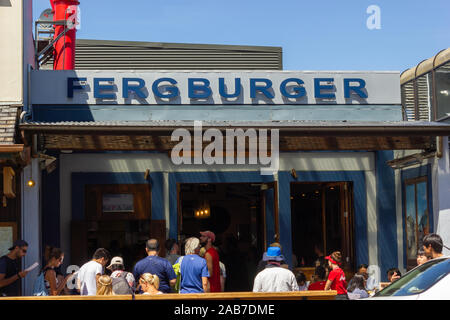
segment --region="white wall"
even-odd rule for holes
[[[435,231],[442,237],[444,244],[448,247],[450,247],[450,180],[449,138],[445,136],[443,143],[444,146],[443,151],[443,157],[438,160],[437,169],[437,191],[437,199],[438,207],[434,211]],[[446,255],[450,255],[450,250],[444,248],[442,252]]]
[[[41,224],[40,201],[40,180],[39,159],[33,159],[31,165],[24,168],[21,181],[22,193],[22,237],[29,245],[26,256],[22,260],[22,270],[37,262],[41,264]],[[32,293],[34,282],[37,277],[40,268],[36,268],[28,274],[22,282],[22,291],[24,295],[32,295]],[[31,177],[35,182],[35,186],[31,187],[27,186],[27,182]]]
[[[0,97],[0,105],[4,105],[8,104],[19,105],[23,104],[23,48],[22,44],[23,34],[23,0],[3,0],[0,9]]]

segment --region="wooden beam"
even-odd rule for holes
[[[8,145],[2,144],[4,145],[0,145],[0,153],[18,153],[23,151],[24,149],[24,145],[22,144],[16,144]]]

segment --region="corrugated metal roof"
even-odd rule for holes
[[[378,134],[385,135],[393,134],[395,132],[421,135],[434,134],[438,131],[442,133],[450,134],[450,124],[438,122],[420,121],[364,122],[329,121],[293,121],[201,121],[202,129],[215,128],[221,129],[228,128],[262,128],[275,129],[304,132],[306,134],[323,131],[324,129],[338,131],[345,135],[360,132],[364,134],[377,132]],[[98,121],[76,122],[69,121],[57,122],[28,122],[20,124],[20,128],[27,131],[66,130],[70,128],[81,131],[86,130],[114,130],[119,131],[125,129],[130,131],[143,129],[150,131],[169,130],[179,128],[185,128],[192,129],[194,125],[194,121],[166,120],[153,120],[149,121]]]
[[[282,70],[282,47],[277,47],[200,44],[188,44],[120,41],[92,40],[77,40],[76,49],[76,70],[213,70]],[[52,69],[53,60],[49,60],[41,69]]]

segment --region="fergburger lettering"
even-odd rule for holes
[[[182,80],[187,82],[182,87],[187,87],[187,96],[191,99],[207,99],[211,97],[216,89],[222,99],[235,99],[247,94],[252,100],[262,95],[269,99],[274,99],[277,94],[285,98],[299,99],[308,95],[304,81],[300,78],[291,77],[282,80],[279,86],[275,86],[272,80],[267,78],[252,78],[246,79],[245,88],[242,78],[227,79],[221,77],[214,81],[218,86],[213,88],[211,79],[205,78],[189,78]],[[177,99],[181,94],[178,80],[168,77],[159,78],[149,83],[149,79],[124,77],[118,81],[113,77],[96,78],[89,79],[85,77],[68,77],[67,82],[67,98],[73,98],[77,94],[93,91],[95,99],[117,99],[116,88],[120,85],[123,99],[129,99],[132,93],[135,98],[145,99],[149,97],[150,93],[156,98],[163,99]],[[313,84],[314,98],[321,99],[336,99],[334,78],[313,78]],[[346,99],[354,95],[364,99],[368,98],[365,80],[358,78],[342,78],[343,95]]]

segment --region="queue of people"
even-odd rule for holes
[[[125,270],[123,258],[119,256],[111,257],[108,249],[100,248],[95,251],[91,260],[82,265],[76,274],[64,276],[58,271],[64,259],[64,254],[59,248],[47,247],[45,251],[45,264],[41,269],[35,284],[35,295],[55,295],[70,294],[66,284],[72,276],[77,275],[77,293],[81,295],[104,295],[141,294],[150,295],[174,293],[190,293],[223,292],[225,287],[226,271],[225,265],[220,261],[218,248],[214,246],[215,234],[210,231],[204,231],[197,237],[189,237],[184,244],[184,255],[180,255],[180,248],[174,239],[168,239],[165,244],[167,254],[165,258],[160,257],[160,242],[156,239],[149,239],[145,245],[146,256],[137,262],[131,273]],[[364,264],[358,266],[357,271],[348,283],[342,267],[342,256],[339,250],[319,259],[310,283],[303,272],[293,273],[287,264],[280,243],[273,243],[268,248],[258,265],[257,272],[253,282],[253,292],[279,292],[313,290],[337,290],[336,299],[342,300],[366,298],[381,286],[368,272],[368,266]],[[20,292],[20,280],[28,275],[28,270],[20,271],[18,260],[27,254],[28,243],[19,239],[11,247],[8,254],[0,258],[0,296],[18,296]],[[421,265],[428,260],[442,256],[443,243],[439,235],[429,234],[423,238],[423,245],[417,254],[417,264]],[[392,268],[387,271],[388,282],[397,281],[402,275],[398,268]]]

